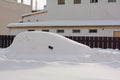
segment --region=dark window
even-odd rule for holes
[[[89,33],[97,33],[97,29],[91,29],[90,28]]]
[[[90,3],[98,3],[98,0],[90,0]]]
[[[80,33],[80,30],[78,29],[73,29],[73,31],[71,32],[76,33]]]
[[[27,21],[30,22],[30,20]]]
[[[36,31],[34,29],[30,29],[27,31]]]
[[[37,22],[40,20],[36,19]]]
[[[74,0],[74,4],[80,4],[81,2],[81,0]]]
[[[116,2],[116,0],[108,0],[108,2]]]
[[[44,29],[41,31],[48,32],[50,31],[48,29]]]
[[[65,4],[65,0],[58,0],[58,4],[60,5]]]
[[[58,28],[57,33],[64,33],[64,30],[60,29],[59,30]]]

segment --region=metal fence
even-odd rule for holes
[[[75,37],[71,36],[67,36],[67,38],[69,38],[80,43],[82,43],[91,47],[92,48],[103,48],[104,49],[109,48],[116,49],[120,49],[120,37],[88,37],[82,36],[84,37],[79,36],[81,37],[73,36]]]
[[[11,45],[11,43],[12,43],[15,36],[11,35],[0,35],[0,48],[5,48]]]
[[[91,47],[92,48],[105,48],[103,49],[109,48],[116,49],[120,49],[120,37],[93,37],[79,36],[73,36],[75,37],[71,36],[66,36],[67,38],[71,39],[80,43],[82,43]],[[13,41],[15,37],[14,35],[1,35],[0,38],[0,48],[5,48],[9,46],[10,46]]]

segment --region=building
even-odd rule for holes
[[[23,31],[36,31],[34,30],[47,31],[53,32],[66,36],[103,36],[116,37],[120,37],[120,0],[51,0],[47,0],[47,5],[44,10],[33,13],[26,14],[22,16],[23,23],[12,23],[8,25],[9,30],[10,28],[10,33],[11,35],[15,35]]]
[[[17,0],[3,0],[5,1],[17,3]]]
[[[0,35],[8,35],[9,33],[8,27],[7,29],[6,27],[7,25],[12,22],[17,22],[22,19],[21,16],[21,15],[26,13],[31,12],[31,7],[23,4],[17,3],[17,0],[0,0]]]

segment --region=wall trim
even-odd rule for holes
[[[116,26],[115,25],[111,26],[19,26],[9,27],[7,28],[14,29],[27,28],[104,28],[102,29],[107,28],[120,28],[120,26]]]

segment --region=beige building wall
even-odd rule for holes
[[[17,0],[3,0],[6,1],[13,2],[17,3]]]
[[[9,0],[0,0],[0,35],[4,35],[9,34],[9,30],[5,27],[10,23],[15,22],[19,22],[17,21],[21,20],[21,17],[23,14],[31,12],[31,7],[23,4],[15,3],[15,1],[11,2],[11,0],[9,3]]]
[[[61,26],[56,27],[52,26],[52,27],[54,27],[55,28],[51,28],[51,26],[44,27],[46,28],[40,28],[45,26],[41,26],[35,27],[36,26],[32,27],[28,26],[29,27],[25,26],[23,28],[23,25],[20,29],[19,27],[17,28],[10,28],[11,32],[10,34],[12,35],[16,35],[20,33],[20,32],[24,32],[30,30],[40,31],[45,30],[49,30],[49,32],[51,32],[59,34],[65,36],[95,36],[93,37],[97,36],[102,37],[100,36],[104,37],[108,36],[106,37],[115,37],[119,35],[117,35],[118,33],[115,34],[115,32],[116,32],[120,31],[120,27],[119,29],[120,26],[117,26],[115,29],[114,27],[116,26],[111,27],[113,26],[106,26],[106,29],[105,26],[99,26],[101,27],[97,26],[83,26],[85,27],[81,26],[74,26],[74,28],[69,26],[68,28],[68,26],[64,26],[60,27]],[[89,33],[90,28],[91,29],[94,29],[98,31],[95,33]],[[73,29],[80,30],[80,33],[73,33],[72,31]],[[64,30],[64,33],[57,33],[57,30],[60,30],[58,29],[63,30]]]
[[[38,19],[39,21],[50,20],[120,20],[120,0],[116,0],[116,2],[108,2],[108,0],[98,0],[98,3],[90,3],[90,0],[81,0],[81,3],[79,4],[74,4],[73,1],[75,0],[65,0],[65,4],[61,5],[58,5],[58,0],[47,0],[47,7],[43,10],[48,12],[46,13],[48,14],[45,14],[41,15],[41,14],[33,16],[25,17],[24,17],[23,21],[26,22],[31,21],[29,22],[34,22]]]

